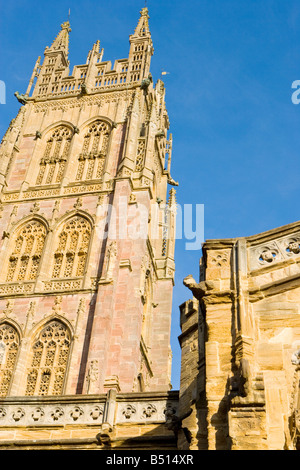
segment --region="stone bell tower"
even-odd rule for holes
[[[60,397],[59,408],[65,413],[62,403],[65,397],[94,396],[110,393],[169,393],[171,366],[170,333],[172,294],[174,280],[175,198],[174,181],[171,177],[172,135],[168,135],[169,121],[165,103],[165,85],[160,79],[155,85],[149,70],[153,51],[147,8],[143,8],[135,32],[130,37],[129,57],[114,62],[103,61],[103,51],[98,40],[89,52],[85,64],[76,66],[70,71],[68,52],[70,24],[66,21],[51,46],[45,49],[43,62],[38,58],[25,94],[14,93],[21,105],[18,115],[11,123],[2,141],[0,152],[0,254],[2,270],[0,276],[0,397],[14,406],[14,397],[21,397],[22,408],[36,397]]]

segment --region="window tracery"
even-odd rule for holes
[[[38,185],[60,183],[62,180],[67,160],[70,148],[73,133],[70,129],[64,126],[59,126],[52,134],[48,141],[47,141],[43,157],[40,162],[40,168],[36,183]]]
[[[78,166],[76,178],[76,181],[96,179],[101,179],[103,175],[105,159],[108,149],[110,130],[110,126],[106,123],[99,120],[92,124],[85,135],[82,150],[78,158]]]
[[[89,222],[84,218],[77,216],[67,222],[64,226],[59,236],[59,241],[57,249],[54,256],[54,264],[52,278],[59,278],[82,277],[84,273],[91,232],[91,227]]]
[[[62,322],[54,320],[46,326],[41,332],[39,336],[34,343],[31,354],[31,361],[30,366],[27,371],[27,382],[25,396],[31,396],[38,395],[42,396],[49,395],[61,395],[63,391],[64,380],[68,362],[71,340],[70,333],[68,329]]]
[[[30,281],[35,280],[40,262],[46,236],[46,227],[37,221],[32,221],[20,230],[16,237],[13,250],[9,258],[7,275],[6,280],[8,282],[23,281]]]
[[[13,375],[15,365],[20,342],[19,336],[17,332],[14,327],[7,323],[3,323],[5,324],[0,325],[0,397],[4,397],[7,396]]]
[[[135,167],[135,171],[142,171],[144,166],[145,156],[146,148],[145,139],[140,139],[138,142],[137,152],[136,159]]]

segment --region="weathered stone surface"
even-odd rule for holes
[[[199,301],[199,357],[193,355],[200,367],[188,378],[185,372],[185,364],[189,363],[189,370],[194,370],[189,358],[188,348],[182,347],[182,389],[186,387],[198,406],[198,413],[191,415],[189,426],[193,439],[198,441],[199,448],[218,449],[247,450],[278,450],[299,448],[299,434],[298,417],[299,402],[300,326],[299,322],[300,292],[300,253],[299,222],[264,233],[245,238],[225,240],[211,240],[204,243],[201,265],[202,276],[199,284],[189,277],[185,283]],[[197,424],[200,408],[207,421],[199,433]],[[188,319],[180,325],[184,334]],[[186,399],[183,404],[187,410],[189,405]],[[182,439],[178,445],[183,445]]]
[[[168,195],[168,184],[176,184],[171,175],[172,141],[165,101],[165,86],[160,79],[155,85],[150,76],[150,66],[153,49],[147,8],[142,8],[136,29],[130,37],[129,57],[116,61],[112,70],[110,61],[104,61],[99,41],[94,44],[85,64],[75,66],[70,76],[68,54],[70,23],[65,21],[52,45],[46,48],[43,61],[38,59],[18,115],[11,123],[1,143],[0,178],[0,444],[3,448],[13,445],[29,449],[35,439],[37,448],[58,447],[69,448],[120,445],[119,434],[123,439],[150,435],[149,445],[159,445],[160,438],[172,447],[176,444],[175,431],[166,428],[176,421],[177,400],[161,399],[160,393],[167,394],[171,388],[171,363],[170,332],[174,276],[175,212],[171,209],[177,204],[173,187]],[[119,394],[135,394],[139,392],[146,394],[122,398]],[[147,88],[140,88],[144,78],[149,81]]]

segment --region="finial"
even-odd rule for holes
[[[61,24],[61,29],[60,31],[54,40],[50,48],[48,47],[46,48],[45,53],[47,52],[60,51],[64,51],[64,52],[66,56],[68,55],[69,43],[69,34],[71,31],[71,29],[69,21],[66,21]]]
[[[67,19],[69,20],[61,24],[61,29],[64,30],[68,30],[66,31],[71,32],[71,29],[69,19]]]
[[[61,29],[63,30],[65,29],[69,31],[67,32],[71,32],[70,21],[71,10],[70,7],[68,13],[68,17],[67,21],[63,22],[61,25]]]
[[[147,0],[145,0],[145,5],[140,12],[141,16],[148,16],[148,11]]]

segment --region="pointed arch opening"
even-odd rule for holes
[[[78,157],[78,164],[76,177],[76,181],[99,179],[103,177],[105,161],[108,150],[109,139],[111,131],[111,126],[105,121],[98,119],[90,124],[84,135],[82,150]]]
[[[8,266],[6,276],[6,282],[34,281],[37,276],[47,234],[46,228],[39,220],[32,220],[21,227],[18,230],[13,238],[12,245],[8,261]]]
[[[46,324],[40,332],[35,338],[32,345],[27,373],[25,396],[36,396],[61,395],[63,391],[68,363],[70,354],[71,338],[71,333],[68,327],[60,320],[54,319]]]
[[[48,138],[44,146],[43,156],[40,162],[40,167],[36,182],[36,185],[43,185],[56,184],[61,182],[63,177],[69,153],[72,139],[74,132],[68,127],[64,125],[60,125],[52,131],[51,135]]]
[[[17,331],[11,324],[5,322],[0,325],[0,397],[5,397],[8,395],[9,391],[12,381],[18,353],[19,348],[20,344],[20,337]]]
[[[68,220],[62,227],[58,236],[57,247],[54,255],[54,259],[52,275],[52,279],[65,278],[73,278],[84,277],[91,234],[92,231],[90,222],[82,216],[77,215]]]

